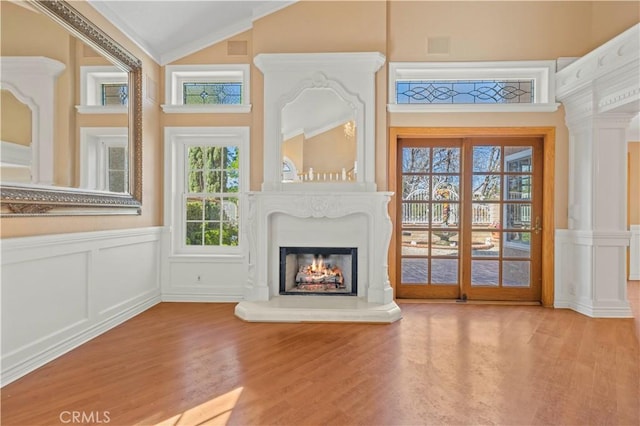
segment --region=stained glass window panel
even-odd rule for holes
[[[396,81],[396,104],[486,104],[509,103],[520,103],[529,104],[534,103],[534,79],[512,80],[508,79],[498,80],[400,80]]]
[[[242,83],[238,82],[187,82],[183,84],[183,102],[185,105],[190,104],[214,104],[221,105],[226,104],[235,105],[242,104]]]

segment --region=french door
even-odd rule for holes
[[[447,298],[451,299],[541,301],[542,138],[483,137],[479,138],[410,138],[398,140],[397,236],[397,294],[399,298]]]

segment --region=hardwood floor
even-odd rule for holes
[[[569,310],[556,310],[543,307],[402,303],[403,319],[390,325],[352,324],[280,324],[246,323],[233,316],[234,304],[208,304],[162,303],[2,389],[2,425],[39,425],[74,424],[73,419],[96,424],[129,425],[167,424],[310,425],[321,424],[404,425],[425,424],[580,425],[591,424],[640,425],[640,390],[638,324],[637,319],[593,319]],[[638,289],[632,281],[629,294],[639,318]]]

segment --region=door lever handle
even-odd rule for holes
[[[535,225],[533,229],[535,232],[535,234],[539,234],[539,233],[542,229],[540,222],[540,218],[541,217],[537,216],[535,221]]]

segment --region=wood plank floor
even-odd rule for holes
[[[639,322],[635,319],[593,319],[569,310],[546,309],[542,307],[444,304],[402,304],[403,319],[391,325],[349,324],[274,324],[246,323],[233,316],[234,304],[162,303],[2,389],[2,425],[41,425],[72,424],[73,417],[85,423],[120,425],[178,424],[295,425],[415,425],[419,424],[454,425],[496,424],[507,425],[584,425],[589,424],[640,425]],[[637,282],[629,284],[631,301],[639,295]]]

